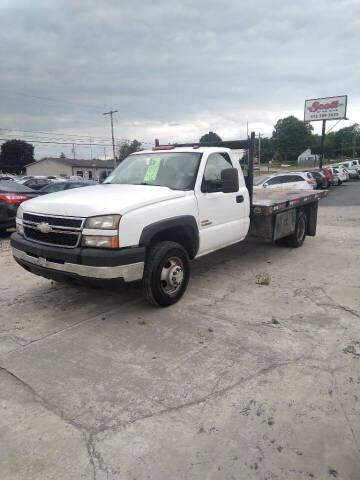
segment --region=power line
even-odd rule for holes
[[[14,129],[4,128],[0,128],[0,130],[2,130],[12,132],[16,132],[31,133],[47,135],[58,136],[68,137],[89,138],[90,136],[90,135],[75,134],[60,133],[54,132],[35,131],[27,130]],[[104,136],[105,137],[95,136],[91,135],[93,139],[107,140],[108,138]],[[129,139],[121,138],[115,138],[116,141],[125,141]]]
[[[17,92],[7,92],[9,93],[16,96],[21,96],[29,98],[33,98],[39,100],[44,100],[64,105],[62,104],[66,103],[67,104],[80,106],[89,109],[89,108],[95,110],[99,113],[101,112],[102,107],[100,106],[95,105],[85,104],[79,102],[75,102],[66,100],[62,100],[49,97],[33,95],[25,94],[27,93]]]
[[[101,146],[103,147],[112,146],[112,144],[96,143],[87,143],[69,142],[49,141],[33,139],[27,139],[25,140],[32,143],[49,144],[68,145],[89,146],[89,145],[96,146]],[[5,137],[0,137],[0,139],[4,140],[6,141],[11,140],[13,139]]]

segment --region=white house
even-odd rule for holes
[[[320,156],[316,154],[312,154],[310,147],[298,156],[297,163],[300,165],[314,166],[318,165],[320,157]]]
[[[113,161],[93,160],[76,160],[65,158],[50,158],[48,157],[32,163],[26,166],[26,175],[43,176],[53,175],[66,177],[75,176],[80,176],[86,179],[99,179],[106,178],[113,169]]]

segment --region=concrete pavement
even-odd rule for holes
[[[6,237],[0,243],[0,477],[7,480],[72,479],[123,480],[248,479],[265,480],[336,479],[357,480],[360,476],[360,248],[360,182],[352,182],[333,190],[320,207],[318,234],[315,238],[307,238],[303,247],[295,250],[248,241],[194,261],[191,284],[183,300],[169,309],[155,309],[145,303],[137,287],[118,293],[56,284],[23,271],[12,259]],[[270,285],[259,285],[258,279],[265,275],[270,277]]]

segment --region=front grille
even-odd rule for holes
[[[55,232],[43,233],[36,229],[24,226],[25,237],[32,240],[56,246],[73,247],[77,245],[79,238],[80,233],[76,232],[72,233]]]
[[[41,223],[47,223],[52,226],[61,227],[80,229],[82,225],[83,219],[77,219],[69,217],[57,217],[24,213],[23,218],[24,221],[38,224]]]

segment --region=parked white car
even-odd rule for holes
[[[254,188],[261,188],[304,189],[316,189],[316,181],[313,177],[310,172],[292,172],[290,173],[286,173],[278,174],[267,176],[261,179],[255,183]]]
[[[357,165],[353,165],[352,160],[350,160],[348,161],[339,163],[338,166],[346,168],[346,169],[349,173],[350,178],[352,178],[359,179],[360,175],[359,174],[359,168]]]
[[[339,178],[341,182],[345,182],[349,180],[349,175],[345,168],[338,167],[325,167],[327,168],[332,172],[333,176],[335,176]]]

